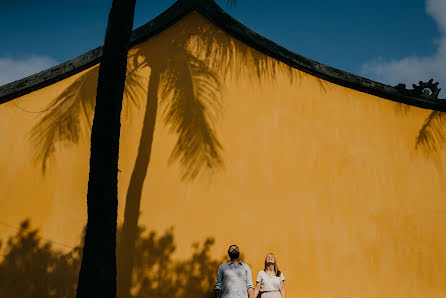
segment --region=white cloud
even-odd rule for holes
[[[24,59],[15,59],[0,57],[0,86],[36,73],[49,68],[58,64],[56,60],[50,57],[46,56],[41,56],[33,55],[29,57]]]
[[[424,57],[412,56],[403,58],[399,60],[387,60],[380,58],[370,61],[362,65],[361,72],[363,76],[370,77],[380,82],[392,85],[396,85],[399,83],[405,83],[410,89],[413,83],[418,84],[419,80],[426,81],[432,78],[436,81],[440,82],[440,87],[446,88],[446,17],[444,16],[446,11],[446,0],[426,0],[426,10],[428,14],[432,16],[440,29],[441,37],[437,43],[437,48],[434,54],[430,57]],[[445,92],[442,92],[440,97],[444,97]]]

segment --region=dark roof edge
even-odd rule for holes
[[[0,104],[7,102],[13,99],[40,89],[62,80],[78,73],[99,63],[102,55],[103,47],[101,46],[86,53],[66,62],[30,76],[24,78],[7,84],[0,87]],[[131,36],[131,47],[153,36],[162,31],[180,19],[185,15],[193,10],[199,3],[183,1],[178,1],[164,12],[148,23],[134,30]]]
[[[333,83],[363,92],[391,100],[427,109],[446,111],[446,99],[433,99],[422,96],[414,96],[413,91],[402,88],[397,88],[370,80],[320,63],[292,52],[254,32],[234,19],[226,13],[212,0],[179,0],[163,13],[148,23],[133,31],[131,39],[131,47],[144,41],[162,31],[180,19],[185,15],[194,10],[198,11],[216,25],[229,34],[257,50],[284,63],[307,73]],[[0,87],[0,104],[57,82],[84,70],[100,62],[103,47],[99,47],[78,57],[49,69]]]
[[[223,11],[214,1],[205,1],[204,5],[200,5],[197,10],[212,22],[232,36],[261,52],[295,68],[330,82],[353,89],[370,94],[391,100],[423,108],[442,111],[446,111],[446,99],[432,99],[422,96],[414,96],[413,91],[402,88],[393,87],[325,65],[290,51],[266,38],[254,32],[234,19]]]

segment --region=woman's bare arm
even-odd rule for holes
[[[285,290],[284,281],[281,281],[280,284],[280,291],[282,298],[285,298]]]
[[[260,290],[261,283],[257,282],[256,285],[254,292],[254,298],[257,298],[258,294],[259,294]]]

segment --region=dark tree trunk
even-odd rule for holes
[[[134,260],[135,245],[138,234],[138,220],[140,212],[140,205],[143,186],[146,177],[150,159],[154,132],[158,105],[158,92],[161,73],[152,67],[149,83],[147,101],[142,130],[140,139],[138,152],[127,193],[123,226],[119,243],[118,260],[118,298],[125,298],[130,297],[130,293]]]
[[[90,168],[87,198],[87,209],[88,219],[76,298],[94,298],[98,297],[111,298],[116,297],[116,234],[117,202],[117,182],[121,111],[127,64],[127,57],[130,35],[132,30],[135,0],[113,0],[112,6],[109,16],[102,59],[100,64],[95,111],[92,129],[91,142]]]

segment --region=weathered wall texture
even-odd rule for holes
[[[150,77],[159,77],[158,108],[150,162],[142,193],[140,224],[160,233],[173,226],[177,244],[177,257],[190,256],[192,243],[208,237],[216,238],[210,255],[220,258],[230,244],[238,244],[255,278],[267,252],[275,252],[280,268],[285,273],[288,297],[444,297],[446,293],[446,241],[444,235],[446,220],[445,151],[425,153],[415,149],[416,137],[429,111],[406,106],[326,82],[275,61],[231,38],[194,12],[167,30],[131,50],[129,61],[129,75],[122,119],[119,185],[119,223],[123,220],[126,195],[139,147],[139,142],[147,100]],[[46,238],[74,246],[78,244],[86,221],[86,199],[89,153],[89,130],[95,91],[96,67],[82,73],[4,104],[0,105],[0,221],[15,226],[28,217]],[[1,240],[15,232],[4,224],[0,229]],[[40,113],[23,112],[20,108],[32,111],[52,110]],[[179,132],[184,134],[178,146]]]

